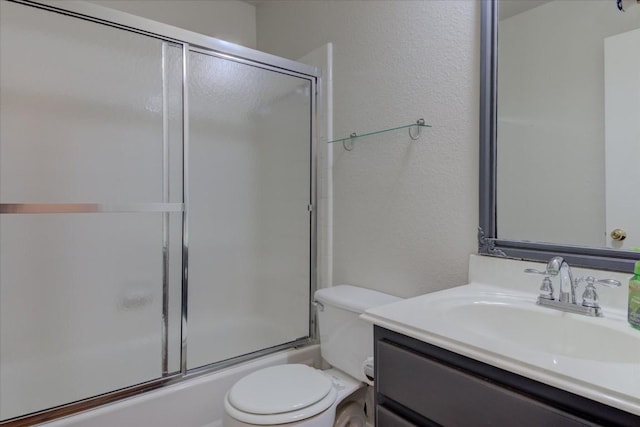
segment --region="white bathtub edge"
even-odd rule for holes
[[[318,366],[320,362],[320,352],[318,344],[302,348],[287,350],[207,374],[137,396],[64,418],[38,425],[49,427],[111,427],[115,425],[132,426],[152,425],[156,427],[204,427],[219,426],[224,413],[223,400],[228,389],[238,380],[249,373],[264,367],[288,363],[301,363]]]

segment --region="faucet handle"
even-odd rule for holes
[[[540,290],[539,297],[540,298],[550,300],[554,300],[554,297],[553,292],[554,292],[552,283],[548,275],[543,280],[539,289]]]
[[[619,287],[623,284],[619,281],[614,279],[598,279],[593,283],[597,284],[602,285],[613,288],[614,287]]]
[[[532,268],[528,268],[524,270],[525,273],[532,274],[544,275],[545,277],[543,280],[539,289],[540,293],[539,294],[539,298],[549,300],[554,300],[553,290],[553,286],[548,272],[535,269]]]
[[[621,282],[617,280],[611,279],[596,279],[592,276],[587,276],[576,280],[576,285],[582,282],[586,282],[587,284],[583,293],[582,298],[582,305],[586,307],[592,307],[597,308],[599,307],[598,296],[596,290],[595,284],[602,285],[609,287],[617,287],[621,286]]]
[[[597,279],[592,276],[587,276],[576,279],[576,284],[583,282],[587,282],[587,286],[592,285],[603,285],[607,287],[619,287],[623,284],[619,281],[614,279]]]
[[[586,307],[599,307],[598,297],[594,283],[595,283],[595,277],[589,276],[585,278],[581,278],[576,281],[576,285],[582,282],[586,282],[587,284],[584,291],[582,295],[582,305]]]

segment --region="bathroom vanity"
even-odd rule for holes
[[[640,418],[634,415],[495,367],[383,328],[375,326],[376,386],[376,426],[384,427],[436,425],[449,426],[547,426],[562,427],[585,426],[640,426]]]
[[[535,304],[540,280],[522,273],[526,267],[539,267],[534,263],[477,256],[470,259],[470,282],[466,285],[420,296],[368,310],[362,317],[375,325],[375,367],[376,425],[380,427],[425,425],[464,426],[640,426],[640,333],[629,326],[622,308],[627,293],[619,288],[601,291],[604,317],[591,317],[555,310]],[[591,270],[573,269],[579,275],[612,275],[619,280],[625,276]]]

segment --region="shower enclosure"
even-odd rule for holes
[[[283,348],[311,342],[310,296],[315,286],[315,116],[317,73],[315,68],[161,24],[87,4],[68,2],[1,1],[0,11],[0,421],[30,422],[74,411],[167,384]]]

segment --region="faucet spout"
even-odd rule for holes
[[[547,265],[547,272],[551,277],[559,276],[559,292],[558,301],[566,303],[576,304],[575,289],[575,285],[569,264],[561,257],[557,256],[550,260]]]

